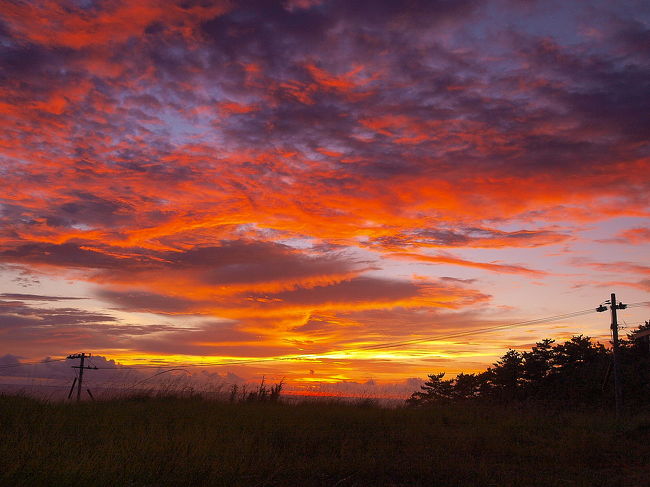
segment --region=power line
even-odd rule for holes
[[[463,336],[492,332],[516,327],[527,326],[535,324],[542,324],[548,322],[589,314],[595,312],[595,310],[585,310],[576,312],[544,318],[524,321],[484,328],[468,330],[451,334],[426,337],[374,345],[370,345],[363,347],[359,347],[356,349],[368,350],[392,348],[413,343],[419,343],[428,341],[443,340]]]
[[[129,389],[132,389],[141,384],[157,376],[170,372],[177,371],[181,371],[185,372],[189,374],[184,368],[180,368],[176,367],[178,368],[174,368],[156,373],[132,385]]]

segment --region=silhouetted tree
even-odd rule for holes
[[[627,339],[622,339],[620,343],[622,378],[624,393],[624,403],[629,407],[635,407],[650,403],[650,335],[638,338],[632,333],[627,336]],[[645,331],[650,330],[650,321],[646,321],[643,325],[639,326],[638,331]]]
[[[480,389],[483,379],[480,375],[474,374],[468,374],[460,373],[453,382],[453,388],[452,397],[455,399],[470,399],[478,397],[480,394]]]
[[[555,350],[553,346],[554,340],[550,339],[545,339],[531,348],[531,351],[522,352],[523,365],[521,373],[521,384],[525,391],[525,396],[534,397],[540,395],[542,391],[543,385],[554,371],[554,362]]]
[[[591,363],[608,354],[603,345],[599,343],[595,344],[591,341],[590,337],[580,335],[572,337],[569,341],[558,345],[554,348],[554,366],[562,372],[578,368],[583,364]]]
[[[407,398],[407,404],[412,405],[417,405],[430,402],[439,402],[449,400],[453,398],[453,389],[452,380],[442,380],[446,373],[441,373],[428,375],[429,379],[421,387],[421,391],[414,392],[408,400]]]
[[[597,406],[611,403],[613,397],[611,377],[607,370],[611,367],[611,352],[601,344],[593,342],[590,337],[578,335],[561,344],[555,344],[554,340],[546,339],[538,343],[529,351],[520,352],[511,349],[482,374],[460,374],[454,379],[444,379],[444,373],[429,375],[429,380],[406,401],[410,405],[420,405],[434,402],[485,399],[501,401],[524,400],[538,400]],[[629,405],[650,404],[650,346],[646,340],[636,340],[634,336],[628,336],[628,340],[621,340],[621,362],[626,401]],[[650,329],[650,321],[638,328],[643,331]]]
[[[531,351],[522,353],[523,362],[522,379],[526,382],[533,383],[543,381],[553,371],[555,351],[553,347],[554,340],[550,339],[545,339],[532,347]]]
[[[523,359],[522,354],[511,349],[494,364],[494,367],[489,367],[485,377],[491,386],[491,394],[500,399],[513,399],[517,397],[523,374]]]

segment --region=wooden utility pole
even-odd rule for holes
[[[73,366],[71,367],[79,369],[79,373],[78,382],[76,377],[75,381],[77,381],[77,401],[80,401],[82,386],[83,377],[83,373],[85,369],[91,369],[95,370],[98,368],[94,366],[84,366],[84,362],[86,357],[90,357],[92,354],[80,353],[72,354],[67,357],[69,359],[73,359],[80,358],[80,366]],[[70,397],[74,388],[75,382],[73,384],[68,398]],[[92,395],[88,389],[88,393],[92,399]]]
[[[611,314],[611,325],[613,344],[613,367],[614,377],[615,399],[616,416],[620,418],[620,414],[622,405],[622,387],[620,374],[619,351],[617,312],[618,306],[616,302],[616,297],[614,293],[611,293],[611,302],[610,306]]]
[[[617,303],[615,293],[611,293],[611,300],[604,302],[610,305],[611,314],[612,350],[613,363],[615,403],[616,417],[619,418],[622,410],[622,399],[623,395],[622,390],[622,382],[620,373],[619,352],[618,326],[617,319],[617,309],[624,309],[628,306],[622,303]],[[601,305],[597,309],[599,312],[607,310],[606,306]]]

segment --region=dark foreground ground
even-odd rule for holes
[[[26,397],[0,396],[0,486],[147,486],[204,485],[227,486],[499,486],[650,486],[650,413],[628,417],[617,426],[607,413],[570,411],[559,408],[464,406],[442,406],[430,409],[384,409],[362,404],[304,403],[293,405],[265,403],[232,404],[189,398],[146,398],[72,404],[37,401]]]

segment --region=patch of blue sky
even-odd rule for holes
[[[192,118],[188,118],[185,113],[169,108],[159,114],[160,119],[165,123],[163,130],[169,138],[169,142],[175,146],[181,146],[187,144],[192,144],[205,143],[222,145],[226,142],[223,134],[210,123],[210,116],[202,114],[196,114]]]

